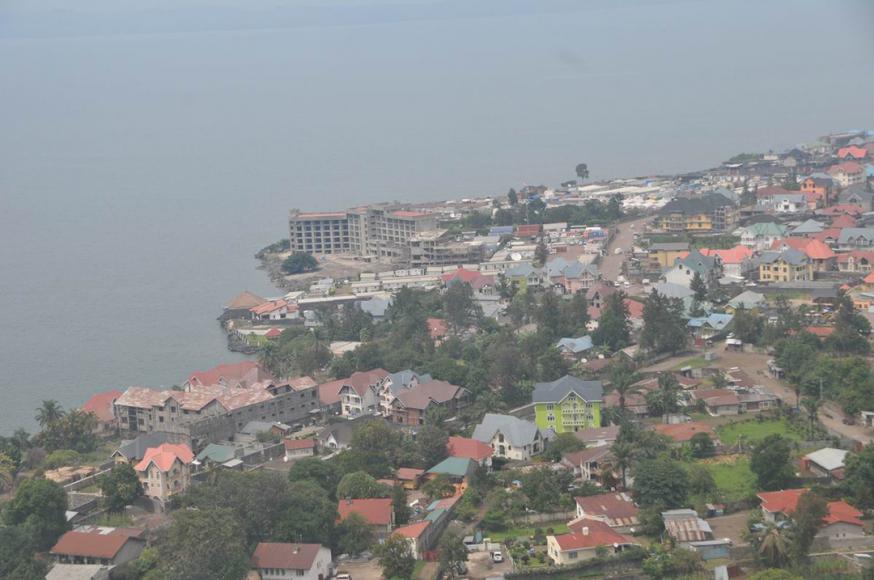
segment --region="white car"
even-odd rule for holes
[[[503,562],[503,556],[501,551],[497,550],[493,551],[491,556],[494,563],[499,563]]]

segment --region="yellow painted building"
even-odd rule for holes
[[[809,259],[802,253],[792,249],[788,249],[781,252],[764,252],[759,260],[759,281],[770,283],[806,281],[814,280],[813,265]]]

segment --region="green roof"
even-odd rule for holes
[[[772,235],[781,236],[785,234],[786,230],[785,226],[771,222],[762,222],[758,223],[752,224],[745,228],[755,235],[760,236]]]
[[[441,516],[446,510],[445,508],[439,508],[429,513],[425,518],[425,520],[433,522],[438,521]]]
[[[206,459],[219,463],[224,463],[234,458],[235,458],[235,447],[215,444],[210,444],[200,452],[196,457],[198,461],[202,462]]]
[[[426,472],[430,474],[443,474],[456,477],[465,477],[469,472],[471,459],[462,457],[448,457],[448,458],[439,463]]]

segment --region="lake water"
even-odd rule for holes
[[[159,387],[180,382],[191,371],[234,360],[215,321],[223,303],[244,288],[268,295],[274,292],[251,255],[262,246],[284,236],[287,208],[325,209],[372,201],[436,199],[499,192],[528,183],[554,183],[572,177],[577,162],[588,162],[593,178],[697,169],[714,165],[735,153],[798,144],[830,131],[874,126],[873,4],[868,0],[624,1],[514,0],[375,2],[363,0],[288,3],[154,2],[144,9],[134,2],[38,0],[0,3],[0,433],[33,426],[33,409],[47,397],[75,407],[97,390],[136,384]]]

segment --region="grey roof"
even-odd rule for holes
[[[566,375],[554,381],[535,384],[532,396],[533,402],[558,402],[565,398],[570,392],[574,392],[583,399],[587,401],[601,401],[603,394],[603,386],[601,381],[586,381],[570,375]]]
[[[207,459],[217,463],[224,463],[236,457],[236,447],[211,443],[198,454],[197,453],[196,459],[201,462]]]
[[[527,277],[537,272],[537,269],[533,267],[530,263],[522,263],[507,269],[504,273],[505,276],[510,277]]]
[[[781,236],[786,232],[786,227],[780,224],[773,222],[760,222],[751,224],[744,229],[756,236]]]
[[[388,308],[392,302],[391,298],[386,299],[374,297],[369,300],[359,302],[359,306],[361,310],[370,314],[376,318],[384,317]]]
[[[574,338],[567,337],[559,340],[556,346],[560,349],[565,349],[570,351],[575,354],[576,354],[590,350],[593,346],[593,342],[591,336],[587,335],[582,337]]]
[[[681,299],[690,297],[694,295],[694,291],[684,286],[672,283],[660,282],[652,285],[652,288],[659,294],[668,298],[681,298]]]
[[[694,249],[684,258],[676,260],[676,263],[684,266],[693,271],[698,273],[703,276],[705,276],[716,267],[716,258],[702,255],[697,249]]]
[[[808,259],[806,255],[799,251],[791,248],[787,248],[780,251],[766,251],[761,253],[756,260],[756,263],[761,264],[770,264],[781,260],[792,265],[799,265],[807,263]]]
[[[846,203],[852,199],[859,199],[863,201],[870,202],[874,199],[874,192],[869,192],[862,186],[854,186],[844,190],[840,193],[838,198],[840,203]]]
[[[474,430],[472,438],[489,444],[497,432],[501,432],[511,445],[519,447],[533,443],[538,432],[538,428],[534,423],[509,415],[486,413],[481,422]]]
[[[673,214],[677,213],[688,214],[700,214],[709,213],[719,208],[733,206],[733,202],[724,196],[718,193],[709,193],[699,197],[687,198],[676,198],[667,203],[660,211],[661,214]]]
[[[822,232],[825,228],[825,224],[818,221],[811,219],[809,219],[804,222],[792,230],[792,234],[806,234],[817,233]]]
[[[863,239],[869,242],[874,241],[874,228],[843,228],[840,233],[838,240],[838,244],[845,244],[859,239]]]
[[[784,202],[799,204],[805,204],[804,194],[780,194],[772,196],[772,204]]]
[[[164,443],[171,442],[172,435],[168,433],[156,431],[139,435],[135,440],[123,441],[115,453],[118,453],[130,461],[140,460],[144,457],[145,453],[148,448],[157,447]]]
[[[742,305],[746,309],[754,308],[766,301],[764,295],[750,290],[747,290],[736,296],[728,302],[728,305],[734,308],[737,308]]]
[[[660,243],[654,243],[649,246],[650,251],[689,251],[689,242],[662,242]]]
[[[392,394],[396,395],[409,387],[414,380],[417,380],[419,384],[425,384],[433,381],[433,377],[429,374],[420,375],[410,369],[388,374],[391,383],[389,387]]]
[[[830,471],[844,467],[845,461],[848,451],[835,448],[823,448],[806,455],[805,459],[812,461],[826,470]]]

